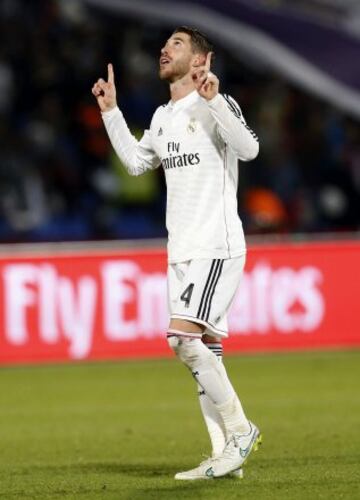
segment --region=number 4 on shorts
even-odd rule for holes
[[[194,283],[190,283],[186,289],[185,289],[180,298],[181,300],[185,302],[185,307],[189,307],[190,302],[194,286]]]

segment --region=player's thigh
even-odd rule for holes
[[[193,333],[201,333],[201,334],[205,331],[206,327],[205,326],[198,323],[186,320],[176,318],[172,318],[170,321],[169,329],[175,331]]]
[[[204,332],[202,337],[202,341],[206,344],[218,344],[222,342],[222,337],[211,334],[212,333],[204,333],[209,331],[206,327],[205,332]]]

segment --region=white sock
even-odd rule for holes
[[[247,433],[250,431],[250,427],[249,422],[246,416],[239,398],[236,393],[229,379],[224,365],[221,363],[222,370],[223,384],[227,386],[229,391],[232,390],[233,397],[228,402],[221,406],[221,408],[217,407],[217,409],[222,416],[227,434],[228,435],[234,432]]]
[[[220,403],[215,405],[223,420],[227,436],[228,438],[233,432],[246,433],[250,431],[250,426],[240,401],[229,379],[224,365],[221,362],[220,366],[220,370],[223,383],[229,393],[231,391],[231,397],[226,402]]]
[[[226,443],[226,434],[224,424],[221,415],[214,404],[199,384],[198,385],[198,392],[200,408],[209,434],[212,448],[212,457],[215,458],[221,455]],[[223,349],[222,348],[222,344],[220,343],[203,343],[207,348],[217,356],[218,362],[221,362]]]
[[[245,415],[241,404],[236,394],[226,402],[222,404],[215,405],[217,409],[223,420],[227,438],[230,437],[234,432],[238,433],[245,434],[250,431],[250,426],[248,421]]]
[[[228,437],[235,432],[245,433],[249,432],[250,428],[249,424],[240,401],[230,381],[225,368],[222,362],[222,345],[217,343],[208,343],[210,344],[205,344],[208,349],[216,355],[218,360],[221,365],[220,373],[223,380],[223,384],[227,387],[227,391],[232,394],[228,400],[221,404],[212,404],[213,408],[210,408],[211,415],[216,414],[216,419],[222,422],[223,437],[225,442]],[[219,431],[215,429],[215,438],[218,443],[220,440],[219,435]]]
[[[214,404],[221,405],[227,402],[233,395],[233,390],[231,385],[224,380],[223,372],[224,368],[217,358],[203,343],[200,339],[186,338],[180,340],[181,343],[179,352],[179,356],[186,366],[191,370],[194,377],[210,399]]]
[[[209,435],[212,449],[211,451],[211,455],[214,459],[222,453],[226,443],[226,434],[224,425],[220,414],[215,406],[200,385],[198,385],[198,389],[199,401],[201,410]]]
[[[249,425],[239,400],[229,380],[224,366],[218,360],[215,354],[208,349],[203,343],[200,338],[189,338],[188,335],[196,335],[187,333],[185,336],[168,337],[169,343],[176,353],[181,361],[191,370],[194,377],[213,403],[221,416],[225,429],[227,437],[235,432],[245,433],[249,431]]]

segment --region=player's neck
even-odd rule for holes
[[[195,90],[195,86],[190,75],[191,74],[186,74],[181,78],[175,81],[170,83],[170,90],[171,102],[175,102],[185,97],[189,94]]]

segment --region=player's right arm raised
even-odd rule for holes
[[[101,78],[95,83],[92,89],[93,94],[97,100],[107,132],[113,147],[123,164],[131,175],[139,175],[143,173],[147,170],[156,168],[161,163],[152,148],[149,131],[146,130],[140,142],[132,135],[120,110],[117,105],[114,73],[112,64],[108,64],[108,80],[106,81]]]
[[[101,112],[105,112],[110,111],[117,106],[116,97],[116,90],[114,78],[114,73],[112,64],[108,63],[108,80],[107,82],[101,78],[95,83],[92,89],[92,93],[96,98],[101,111]]]

